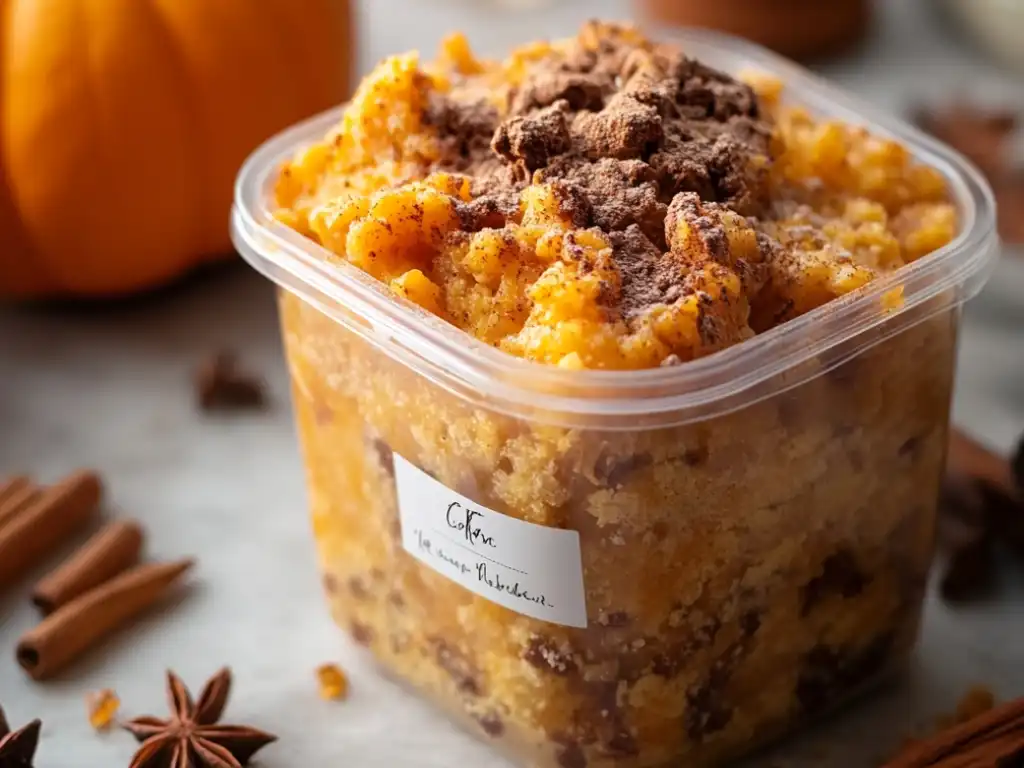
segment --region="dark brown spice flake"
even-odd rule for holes
[[[223,351],[212,355],[200,365],[195,375],[195,391],[198,406],[204,411],[259,410],[267,406],[265,383],[259,378],[247,373],[239,367],[236,357],[232,352]]]

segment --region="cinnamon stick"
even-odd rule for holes
[[[108,525],[92,538],[66,562],[39,582],[32,593],[32,602],[46,615],[81,595],[137,564],[142,550],[143,532],[141,527],[136,521],[118,521]]]
[[[996,707],[954,727],[941,731],[932,737],[910,746],[882,768],[970,768],[1002,765],[1004,760],[1024,755],[1024,699],[1017,699]]]
[[[34,680],[43,680],[52,676],[111,633],[155,603],[195,562],[190,559],[170,563],[142,565],[125,572],[58,609],[22,637],[17,646],[16,654],[19,664]]]
[[[4,479],[0,484],[0,508],[13,495],[32,485],[30,478],[26,475],[22,474],[18,474]]]
[[[0,502],[0,530],[18,515],[34,503],[39,497],[41,490],[32,484],[28,484],[9,494],[5,501]]]
[[[102,487],[99,477],[92,471],[79,471],[46,490],[27,508],[20,511],[0,531],[0,589],[13,582],[68,536],[87,522],[96,510],[102,494]]]

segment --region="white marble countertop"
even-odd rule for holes
[[[271,287],[242,266],[205,277],[145,301],[100,309],[0,310],[0,475],[25,467],[47,482],[80,465],[97,466],[109,480],[110,514],[138,517],[147,527],[152,558],[198,555],[199,565],[180,600],[124,632],[52,684],[30,684],[13,661],[15,639],[36,619],[20,588],[0,596],[0,699],[15,726],[37,716],[46,721],[37,763],[42,768],[106,768],[127,765],[135,744],[125,733],[95,735],[85,719],[84,696],[107,686],[121,694],[124,715],[163,713],[163,669],[175,668],[195,689],[223,663],[236,670],[236,693],[225,718],[275,731],[281,738],[254,762],[261,766],[363,768],[404,766],[501,768],[507,764],[376,672],[332,625],[322,603],[306,516],[301,464],[295,444]],[[1007,589],[999,601],[953,611],[930,599],[920,649],[902,681],[781,749],[794,765],[815,765],[824,745],[834,768],[862,768],[914,726],[952,707],[970,683],[989,683],[1004,695],[1024,694],[1024,576],[1008,565]],[[993,286],[968,309],[955,410],[957,421],[1000,448],[1008,447],[1024,425],[1024,334],[1024,268],[1006,265]],[[1007,83],[965,53],[951,58],[947,40],[922,14],[921,4],[894,0],[867,49],[827,68],[827,73],[885,106],[902,110],[913,99],[953,92],[963,82],[1000,92]],[[534,16],[488,10],[481,0],[370,0],[364,3],[362,69],[384,54],[419,44],[430,48],[450,27],[466,28],[487,53],[516,40],[569,32],[587,15],[627,15],[620,0],[561,0]],[[222,345],[240,350],[246,364],[267,376],[274,401],[269,414],[216,418],[199,416],[191,403],[190,371],[205,353]],[[313,669],[329,659],[339,661],[352,675],[352,697],[343,704],[318,699]]]

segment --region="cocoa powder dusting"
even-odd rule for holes
[[[704,203],[724,205],[746,216],[764,213],[767,205],[762,157],[769,156],[770,127],[761,117],[754,92],[746,85],[691,59],[676,48],[633,40],[628,34],[603,34],[601,25],[589,24],[574,42],[529,65],[522,80],[499,98],[455,86],[448,92],[432,94],[423,119],[438,130],[443,153],[433,169],[468,175],[473,201],[456,205],[464,231],[502,227],[519,216],[518,194],[530,183],[553,184],[563,212],[576,228],[598,227],[612,243],[614,259],[622,278],[622,289],[606,298],[628,320],[648,306],[677,300],[686,289],[680,282],[685,271],[679,257],[667,252],[666,223],[670,205],[679,193],[692,192]],[[710,226],[703,236],[725,238]]]

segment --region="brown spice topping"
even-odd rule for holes
[[[440,133],[443,154],[435,169],[470,174],[475,200],[458,208],[463,226],[470,231],[501,226],[516,213],[518,192],[530,182],[554,183],[564,210],[569,211],[576,228],[598,227],[610,236],[623,281],[621,295],[614,297],[628,315],[665,298],[671,282],[677,282],[680,271],[675,257],[664,255],[667,206],[679,192],[695,192],[703,202],[724,204],[747,216],[764,211],[766,203],[762,165],[755,158],[768,156],[770,129],[761,118],[754,92],[746,85],[690,59],[673,47],[650,44],[640,47],[618,36],[601,35],[597,26],[591,25],[561,54],[535,64],[521,83],[507,94],[507,114],[502,118],[482,95],[458,90],[432,96],[423,118]]]

